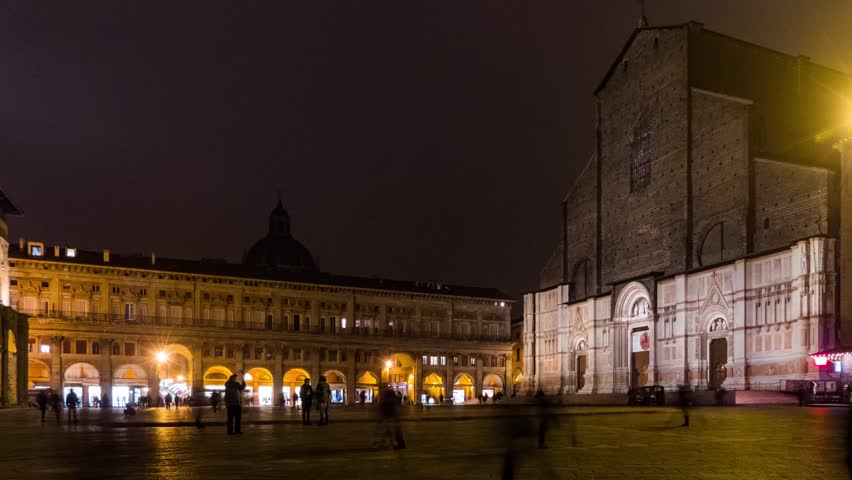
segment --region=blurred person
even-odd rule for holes
[[[683,414],[684,419],[681,426],[685,427],[689,427],[689,409],[691,401],[691,388],[687,385],[681,385],[678,390],[679,392],[679,405]]]
[[[303,425],[311,425],[310,417],[310,413],[313,401],[313,389],[310,383],[310,379],[306,378],[303,384],[300,388],[299,393],[302,403],[302,417]]]
[[[45,416],[49,400],[48,393],[44,390],[40,390],[36,398],[36,403],[41,413],[41,423],[45,423]]]
[[[522,415],[511,415],[504,417],[504,425],[501,431],[505,437],[506,449],[504,455],[501,474],[501,479],[508,480],[514,478],[519,459],[526,457],[532,454],[533,439],[536,435],[538,424],[537,426],[533,417]]]
[[[401,407],[399,399],[396,393],[391,389],[386,389],[381,395],[378,408],[379,416],[379,434],[375,446],[377,447],[385,445],[393,446],[394,449],[405,449],[406,446],[401,427],[400,418],[400,411]]]
[[[166,408],[166,410],[170,410],[172,403],[173,399],[170,393],[167,393],[167,394],[164,399]]]
[[[331,394],[331,390],[329,385],[325,376],[319,376],[319,382],[314,392],[318,405],[320,417],[319,425],[324,426],[328,424],[328,411]]]
[[[60,422],[62,404],[62,400],[60,395],[51,389],[49,396],[49,403],[52,411],[55,415],[57,424],[61,423]]]
[[[102,397],[101,404],[101,408],[111,408],[110,399],[108,395],[109,394],[104,394]]]
[[[77,415],[77,407],[79,399],[73,389],[70,390],[65,399],[65,405],[68,409],[68,422],[71,423],[72,421],[72,415],[73,417],[73,422],[77,423],[78,420]]]
[[[212,412],[215,413],[218,411],[219,404],[221,401],[221,395],[218,391],[214,391],[211,395],[210,402],[211,402]]]
[[[230,435],[234,434],[238,435],[242,434],[241,429],[241,418],[242,392],[246,389],[246,384],[244,378],[244,373],[240,370],[239,374],[232,374],[225,384],[225,402],[227,413],[227,434]]]
[[[361,405],[364,406],[366,402],[366,396],[367,398],[366,391],[364,390],[362,390],[359,395]]]
[[[538,449],[547,449],[546,438],[547,434],[557,422],[557,418],[553,411],[554,404],[549,396],[541,394],[543,395],[536,397],[538,428]]]

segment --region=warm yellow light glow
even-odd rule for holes
[[[387,360],[386,362],[386,366],[389,370],[392,366],[392,362],[391,360]]]
[[[168,355],[166,352],[160,351],[155,354],[155,357],[158,362],[162,363],[167,361],[168,359]]]
[[[183,382],[185,378],[181,375],[180,375],[176,377],[178,382]]]
[[[244,378],[245,381],[251,381],[253,378],[251,374],[249,373],[245,373]]]

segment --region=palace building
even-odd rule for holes
[[[848,75],[813,63],[805,56],[791,56],[711,31],[696,22],[679,25],[636,28],[595,92],[597,110],[596,149],[563,201],[561,242],[542,272],[540,290],[524,296],[524,376],[526,389],[581,394],[626,392],[631,387],[661,385],[670,390],[683,383],[700,390],[786,390],[798,380],[819,380],[828,388],[838,388],[846,363],[814,362],[809,356],[852,344],[852,145],[852,82]]]
[[[207,260],[192,261],[84,250],[23,240],[9,247],[8,305],[29,316],[27,388],[32,392],[47,387],[64,391],[74,388],[88,406],[108,394],[114,407],[137,401],[141,396],[176,395],[199,398],[221,388],[231,372],[244,371],[253,405],[298,404],[296,393],[304,380],[326,376],[333,390],[332,403],[372,402],[380,388],[395,388],[417,403],[463,402],[483,393],[492,395],[503,390],[509,376],[511,300],[498,290],[334,275],[320,271],[311,253],[291,233],[289,215],[280,202],[270,215],[268,234],[252,246],[241,265]]]
[[[9,308],[9,283],[8,234],[7,216],[19,216],[21,212],[10,198],[0,190],[0,406],[6,406],[24,403],[27,397],[27,365],[26,340],[28,333],[28,326],[27,317]]]

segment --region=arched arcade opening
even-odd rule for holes
[[[271,372],[264,368],[252,368],[245,373],[244,378],[246,384],[246,388],[244,392],[245,397],[249,400],[249,404],[255,406],[269,406],[273,405],[273,380]]]
[[[330,387],[331,393],[331,404],[344,404],[346,400],[345,389],[346,391],[345,377],[339,370],[329,370],[324,373],[326,380]]]
[[[453,404],[461,404],[466,401],[474,399],[476,394],[475,389],[475,384],[473,379],[468,373],[463,373],[456,376],[453,387]]]
[[[96,367],[90,364],[81,362],[70,365],[64,372],[63,400],[72,390],[78,396],[81,406],[92,406],[95,397],[100,398],[101,394],[100,377],[99,372]]]
[[[306,370],[299,368],[294,368],[289,370],[284,374],[282,390],[283,398],[284,403],[289,406],[301,406],[301,399],[298,394],[301,387],[306,379],[311,379],[310,375]]]
[[[373,403],[378,397],[379,392],[378,385],[378,379],[376,375],[369,371],[364,371],[356,380],[356,387],[355,389],[356,397],[355,401],[359,403]]]
[[[111,398],[110,399],[111,406],[124,408],[127,404],[138,405],[141,398],[148,395],[149,391],[149,381],[147,372],[141,367],[135,364],[125,364],[116,369],[113,374]]]

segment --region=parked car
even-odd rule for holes
[[[654,385],[628,389],[628,405],[665,405],[665,391],[663,387],[658,385]]]

